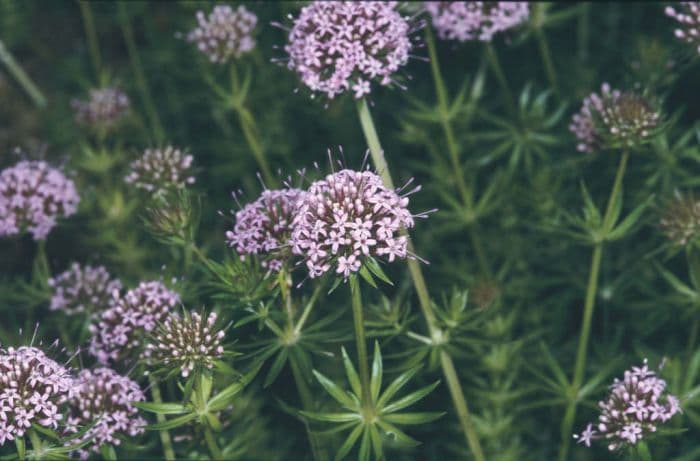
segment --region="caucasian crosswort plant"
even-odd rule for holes
[[[89,328],[92,335],[89,349],[90,353],[96,357],[100,363],[106,364],[112,361],[127,359],[138,359],[144,345],[143,341],[145,334],[155,329],[158,323],[164,320],[167,316],[180,302],[180,296],[157,281],[141,282],[137,288],[129,290],[125,295],[117,300],[114,306],[107,309],[94,319]]]
[[[74,182],[66,177],[62,172],[43,161],[21,161],[15,165],[4,170],[0,174],[0,237],[16,235],[25,232],[29,232],[35,240],[44,240],[56,224],[58,219],[70,216],[76,212],[80,199]]]
[[[105,87],[107,88],[91,89],[86,100],[74,99],[71,104],[75,112],[75,117],[77,122],[94,128],[109,129],[115,126],[128,112],[130,108],[130,101],[128,96],[120,89],[116,87]]]
[[[386,188],[380,177],[371,171],[358,171],[343,169],[311,184],[301,199],[293,223],[290,242],[294,253],[302,256],[311,278],[319,277],[331,269],[345,278],[360,271],[364,262],[376,258],[383,258],[392,263],[396,258],[416,257],[409,254],[407,248],[407,237],[399,234],[401,228],[411,228],[414,224],[414,217],[426,217],[425,213],[413,216],[408,209],[408,195],[419,190],[420,186],[402,195],[397,191]]]
[[[169,146],[162,148],[146,149],[141,157],[131,163],[129,173],[125,178],[126,183],[154,194],[162,193],[171,189],[181,189],[195,182],[195,177],[191,175],[191,168],[193,160],[193,156],[176,147]]]
[[[226,232],[226,240],[229,247],[233,247],[243,260],[246,256],[258,255],[261,259],[260,263],[263,268],[276,272],[280,271],[290,256],[289,240],[292,233],[292,225],[297,212],[298,202],[305,192],[294,188],[288,188],[279,190],[265,190],[258,199],[246,205],[235,214],[235,224],[233,229]]]
[[[593,152],[604,149],[615,148],[632,148],[648,141],[660,123],[660,110],[654,102],[639,94],[628,91],[624,92],[611,89],[610,84],[604,83],[601,88],[601,94],[593,93],[585,98],[580,112],[573,116],[570,129],[578,141],[577,149],[582,152]]]
[[[676,37],[697,47],[698,54],[700,51],[700,2],[680,2],[674,6],[667,6],[665,10],[666,15],[676,20],[678,24],[674,32]]]
[[[225,336],[225,331],[216,327],[217,313],[211,312],[205,319],[198,312],[185,312],[182,316],[174,313],[157,326],[150,336],[144,352],[145,361],[149,364],[163,367],[170,370],[178,370],[183,378],[187,378],[195,369],[204,369],[211,370],[214,365],[214,361],[220,359],[224,353],[224,347],[220,344]]]
[[[120,280],[111,277],[104,266],[99,266],[81,265],[74,262],[68,270],[48,279],[48,284],[52,292],[49,306],[51,310],[59,310],[69,315],[73,315],[84,312],[91,313],[110,307],[115,302],[122,287]]]
[[[315,1],[302,9],[291,28],[285,50],[288,54],[288,68],[298,73],[303,83],[314,93],[319,92],[331,99],[348,91],[353,91],[358,100],[371,92],[371,82],[379,82],[382,86],[396,83],[395,73],[407,63],[413,46],[410,39],[411,23],[397,10],[398,2],[367,1],[363,2]]]
[[[0,349],[0,447],[7,442],[22,438],[35,425],[55,430],[63,420],[63,405],[73,396],[74,390],[73,382],[69,372],[66,368],[48,357],[40,348],[24,346],[17,348]]]
[[[517,26],[526,21],[529,15],[529,5],[525,2],[477,2],[454,1],[429,1],[424,3],[426,9],[432,18],[432,24],[440,38],[444,40],[456,40],[462,42],[476,40],[490,42],[496,34]]]
[[[590,446],[592,440],[605,440],[610,451],[617,450],[629,445],[634,445],[656,432],[659,425],[668,421],[677,413],[681,411],[679,400],[674,396],[666,392],[666,382],[649,369],[645,360],[642,367],[635,367],[625,372],[622,381],[616,378],[611,388],[607,399],[598,403],[601,411],[595,430],[593,424],[589,424],[581,435],[573,435],[578,442]]]
[[[201,52],[205,54],[212,63],[224,64],[234,58],[238,58],[243,54],[252,50],[255,46],[255,41],[252,34],[257,22],[257,16],[242,5],[235,9],[228,5],[216,5],[207,17],[203,11],[198,11],[196,15],[198,26],[187,34],[187,41],[194,43]]]
[[[93,370],[83,369],[72,382],[73,396],[70,400],[70,408],[66,422],[66,433],[76,434],[88,428],[71,443],[78,443],[89,440],[87,447],[76,450],[81,459],[87,459],[90,453],[100,453],[101,447],[107,444],[120,445],[120,436],[134,437],[144,432],[146,421],[138,415],[138,411],[131,402],[140,402],[145,400],[144,394],[137,383],[109,368],[97,368]]]

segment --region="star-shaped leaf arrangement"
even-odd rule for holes
[[[363,401],[360,378],[346,351],[342,349],[343,362],[350,387],[349,392],[343,389],[327,377],[315,370],[313,372],[318,381],[324,388],[344,409],[340,412],[301,412],[306,418],[327,423],[336,423],[336,427],[326,432],[331,433],[351,431],[336,453],[335,461],[344,459],[359,441],[358,460],[369,461],[373,451],[375,459],[383,459],[383,434],[401,445],[414,446],[421,444],[397,427],[403,425],[417,425],[433,421],[444,415],[444,412],[401,412],[422,399],[436,388],[438,381],[399,398],[393,399],[397,394],[421,368],[415,367],[403,373],[391,382],[382,392],[383,366],[379,345],[375,341],[375,345],[370,382],[370,402]]]

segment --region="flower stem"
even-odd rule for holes
[[[559,94],[556,70],[553,61],[547,38],[543,30],[542,25],[545,19],[545,9],[547,5],[543,3],[536,3],[534,6],[533,18],[534,26],[534,32],[543,62],[548,81],[555,94]]]
[[[9,72],[17,81],[38,108],[43,108],[48,104],[46,99],[38,88],[28,76],[7,49],[2,41],[0,39],[0,60],[6,67]]]
[[[78,1],[81,11],[91,59],[94,68],[96,79],[99,81],[101,73],[101,59],[98,39],[91,7],[89,2],[84,0],[80,0]]]
[[[205,427],[204,432],[205,438],[207,445],[208,449],[213,460],[223,460],[224,458],[222,452],[217,443],[212,430],[208,427]]]
[[[441,359],[443,372],[449,384],[448,386],[464,432],[469,446],[476,461],[485,461],[477,434],[469,416],[469,412],[461,385],[457,377],[452,360],[446,351],[442,351],[445,357]],[[386,187],[393,189],[394,185],[382,150],[366,100],[362,99],[357,103],[357,107],[361,125],[376,169],[381,176]],[[419,264],[416,259],[408,258],[408,266],[419,301],[420,308],[425,319],[431,338],[435,338],[441,335],[433,309],[427,287]],[[408,237],[408,253],[414,253],[414,248],[409,235],[404,229],[402,233]]]
[[[290,364],[296,387],[298,391],[302,406],[305,411],[314,411],[313,399],[311,391],[305,378],[302,373],[301,368],[294,353],[289,354]],[[321,447],[318,435],[313,433],[307,421],[303,421],[312,452],[313,459],[317,461],[325,461],[328,459],[325,452]]]
[[[305,307],[294,328],[294,333],[298,335],[301,331],[310,314],[313,307],[317,300],[320,295],[323,288],[324,284],[319,282],[316,287]]]
[[[159,433],[163,450],[164,459],[167,461],[171,461],[175,460],[175,455],[169,433],[167,430],[160,430]],[[151,393],[154,403],[160,404],[163,403],[159,385],[152,375],[149,375],[149,381]],[[162,423],[165,422],[165,415],[158,413],[157,412],[156,417],[158,423]]]
[[[356,275],[350,276],[350,287],[352,299],[352,304],[355,334],[361,385],[363,407],[364,406],[372,405],[370,389],[369,366],[366,344],[364,325],[363,311],[361,295],[360,282]]]
[[[241,96],[241,86],[237,71],[235,64],[231,64],[231,82],[234,101],[233,107],[238,117],[240,126],[247,143],[254,155],[262,174],[266,184],[270,187],[275,187],[277,183],[267,161],[265,152],[259,139],[257,126],[254,118],[249,110],[245,107],[243,94]]]
[[[637,459],[640,461],[652,461],[652,457],[648,446],[645,441],[642,440],[637,442],[636,447]]]
[[[465,209],[465,214],[472,219],[468,227],[468,232],[481,272],[490,277],[491,271],[480,240],[474,216],[473,192],[465,180],[459,158],[460,156],[459,149],[450,120],[447,89],[441,73],[433,34],[430,27],[425,27],[426,41],[433,78],[438,101],[438,109],[440,117],[440,122],[444,132],[448,152],[457,184]]]
[[[573,379],[562,425],[562,437],[558,460],[565,461],[567,457],[576,413],[576,406],[580,389],[583,383],[587,354],[587,349],[590,333],[592,318],[594,310],[601,262],[604,237],[594,245],[592,257],[585,300],[581,331],[577,352]],[[624,152],[620,161],[615,180],[608,202],[602,225],[603,232],[606,234],[611,230],[614,205],[620,192],[629,154]]]
[[[504,103],[505,103],[512,116],[517,117],[518,113],[514,98],[497,55],[496,51],[491,43],[485,43],[485,49],[486,55],[493,72],[501,87]]]
[[[164,141],[165,137],[163,129],[150,93],[138,52],[133,33],[124,2],[117,2],[117,6],[120,19],[120,24],[125,41],[130,62],[143,102],[148,117],[156,139],[156,141],[160,142]]]

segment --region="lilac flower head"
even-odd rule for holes
[[[100,127],[108,129],[115,126],[129,110],[130,106],[130,101],[127,95],[123,91],[116,87],[107,87],[98,89],[91,89],[87,100],[81,100],[75,99],[70,103],[75,111],[76,121],[81,124],[96,127]]]
[[[125,178],[125,182],[152,193],[158,193],[170,189],[181,189],[195,182],[195,178],[191,174],[190,169],[193,160],[192,156],[175,147],[169,146],[161,149],[146,149],[141,157],[130,164],[130,172]]]
[[[60,218],[71,216],[77,211],[78,204],[80,199],[74,182],[66,177],[61,171],[50,166],[45,161],[21,161],[15,165],[0,172],[0,236],[7,236],[14,235],[27,231],[37,240],[44,240]]]
[[[119,445],[121,441],[119,436],[135,436],[144,432],[146,421],[138,415],[138,411],[131,402],[146,400],[144,394],[137,383],[109,368],[97,368],[93,370],[83,369],[73,381],[75,395],[70,401],[70,410],[67,420],[67,434],[77,434],[82,428],[92,426],[83,435],[70,441],[71,445],[90,439],[90,443],[84,448],[76,451],[81,459],[87,459],[90,452],[99,453],[102,445],[106,444]]]
[[[52,292],[50,310],[60,310],[69,315],[85,312],[91,313],[102,310],[112,306],[115,300],[114,293],[118,293],[122,286],[118,279],[113,279],[103,266],[94,267],[89,265],[82,266],[74,262],[68,270],[48,280],[48,284]]]
[[[399,235],[401,227],[410,228],[414,226],[414,217],[407,208],[409,198],[385,187],[380,177],[371,171],[358,171],[343,169],[311,184],[299,203],[299,207],[293,222],[292,235],[290,241],[294,254],[303,255],[311,278],[321,276],[332,268],[346,278],[351,274],[359,271],[365,258],[372,257],[382,257],[391,262],[396,258],[415,257],[407,253],[407,236]]]
[[[207,56],[212,63],[224,64],[233,58],[237,58],[253,49],[256,43],[252,35],[254,29],[257,23],[257,16],[248,10],[243,5],[234,10],[230,5],[216,5],[207,17],[203,11],[196,12],[198,26],[187,35],[187,41],[195,43],[199,50]]]
[[[426,1],[425,7],[432,17],[432,23],[439,37],[446,40],[457,40],[461,42],[477,40],[487,42],[491,41],[494,35],[517,26],[527,20],[529,15],[529,5],[525,2],[515,2],[501,1],[497,2],[439,1]]]
[[[674,32],[676,37],[697,47],[698,54],[700,51],[700,2],[681,2],[675,6],[667,6],[665,10],[666,15],[676,20],[678,24]]]
[[[687,195],[680,195],[673,201],[668,204],[660,223],[662,231],[671,242],[679,246],[685,246],[700,239],[700,200],[695,199],[691,193]]]
[[[151,340],[147,346],[144,354],[148,363],[164,366],[171,369],[181,369],[182,377],[187,378],[196,367],[211,369],[215,361],[223,355],[224,349],[221,342],[225,335],[224,331],[216,327],[217,314],[211,312],[206,319],[196,312],[186,313],[182,316],[175,314],[170,315],[163,323],[158,326],[151,336]]]
[[[670,420],[672,416],[681,411],[678,399],[665,391],[666,387],[666,382],[649,369],[646,358],[642,367],[634,367],[630,370],[625,371],[623,380],[615,379],[607,399],[598,403],[601,410],[597,426],[589,424],[584,432],[580,435],[574,435],[575,439],[589,447],[592,440],[600,439],[605,440],[610,451],[616,450],[626,445],[633,445],[651,433],[656,432],[658,426]]]
[[[45,355],[43,351],[34,347],[25,347],[0,349],[0,447],[8,441],[23,437],[33,423],[47,428],[56,429],[63,418],[63,406],[73,395],[72,380],[67,369]]]
[[[163,321],[171,310],[181,301],[179,295],[165,287],[161,282],[141,282],[138,287],[129,291],[122,297],[117,300],[114,306],[101,313],[89,327],[92,336],[89,350],[100,362],[105,364],[125,357],[134,358],[134,354],[140,354],[144,334],[153,330],[159,322]]]
[[[247,255],[262,255],[261,266],[272,271],[280,271],[289,256],[288,243],[292,230],[292,222],[294,218],[297,204],[305,192],[294,188],[277,190],[265,190],[258,199],[248,204],[235,214],[235,222],[234,229],[226,232],[226,239],[229,246],[234,248],[243,259]]]
[[[631,92],[622,92],[618,90],[612,90],[608,84],[604,83],[601,88],[601,94],[593,93],[584,99],[582,109],[572,117],[572,121],[569,127],[571,132],[575,135],[578,141],[577,149],[582,152],[592,152],[609,147],[632,147],[648,140],[660,123],[661,116],[660,112],[649,100],[638,94]]]
[[[315,1],[303,8],[291,28],[285,49],[289,56],[288,68],[297,72],[304,84],[314,92],[320,92],[332,98],[351,89],[358,99],[370,92],[370,82],[377,81],[382,85],[388,85],[394,81],[393,75],[407,63],[412,46],[410,38],[411,25],[397,10],[397,2],[363,1]]]

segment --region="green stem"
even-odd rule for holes
[[[577,352],[573,379],[562,425],[562,438],[558,460],[563,461],[567,459],[576,412],[580,389],[583,383],[587,354],[587,350],[593,313],[594,311],[604,240],[614,223],[612,223],[614,205],[620,192],[629,154],[624,152],[620,161],[614,184],[609,197],[603,221],[602,227],[604,234],[600,241],[595,244],[592,256],[584,307],[581,331]]]
[[[101,59],[97,34],[91,7],[89,2],[84,0],[79,0],[78,3],[80,7],[82,16],[90,54],[95,73],[96,79],[99,81],[101,74]]]
[[[503,99],[508,109],[511,113],[511,115],[517,118],[518,113],[514,98],[497,55],[496,51],[491,43],[485,43],[485,50],[487,59],[501,88]]]
[[[290,364],[296,387],[298,391],[302,406],[305,411],[314,411],[313,398],[308,383],[304,377],[299,364],[294,353],[289,353]],[[320,443],[318,435],[312,432],[308,422],[304,421],[305,428],[312,451],[313,459],[317,461],[323,461],[327,460],[327,456]]]
[[[221,450],[218,445],[214,436],[213,432],[210,427],[205,427],[204,432],[206,443],[211,456],[213,460],[225,460]]]
[[[165,138],[163,129],[150,93],[138,52],[128,15],[126,11],[125,2],[117,2],[117,6],[120,19],[120,24],[125,41],[130,62],[143,102],[143,103],[157,142],[162,142]]]
[[[170,436],[168,430],[160,430],[159,433],[163,450],[164,459],[167,461],[175,460],[175,455]],[[152,375],[149,375],[149,381],[151,393],[154,403],[161,404],[163,402],[159,386],[157,382]],[[157,412],[156,417],[158,423],[162,423],[166,421],[165,415],[158,413]]]
[[[17,81],[39,109],[43,108],[48,104],[46,99],[38,88],[28,76],[17,62],[1,40],[0,41],[0,61],[5,65],[9,72]]]
[[[452,359],[446,351],[442,350],[440,354],[441,363],[443,370],[450,392],[455,403],[455,407],[465,436],[472,451],[475,460],[484,461],[485,459],[476,431],[471,420],[470,414]]]
[[[277,182],[271,170],[266,157],[265,152],[259,139],[257,125],[251,112],[246,108],[240,95],[241,87],[235,64],[231,64],[231,82],[234,101],[233,107],[238,117],[240,126],[247,143],[254,155],[267,186],[272,188],[276,186]]]
[[[451,396],[459,417],[464,433],[469,435],[466,439],[472,453],[477,461],[485,460],[475,429],[470,419],[469,412],[461,385],[454,370],[451,359],[447,353],[443,351],[446,358],[441,361],[443,373],[448,381]],[[361,125],[368,145],[375,168],[382,178],[386,187],[394,189],[393,183],[366,100],[358,101],[357,107]],[[439,329],[421,267],[416,259],[408,258],[408,266],[419,301],[420,308],[425,319],[431,339],[435,342],[442,337],[442,333]],[[410,235],[403,228],[402,233],[408,237],[408,250],[411,255],[415,253]]]
[[[373,405],[371,398],[370,387],[369,366],[364,327],[363,309],[361,295],[360,282],[356,275],[350,276],[350,287],[352,299],[352,304],[355,334],[361,385],[362,397],[362,402],[364,407]]]
[[[548,81],[555,94],[559,94],[557,79],[557,75],[552,56],[546,36],[543,30],[543,24],[545,20],[545,9],[546,5],[543,2],[534,4],[533,18],[535,35],[543,62]]]
[[[321,293],[324,285],[319,282],[316,287],[305,307],[294,328],[294,332],[297,336],[301,331],[310,314],[312,309]]]

